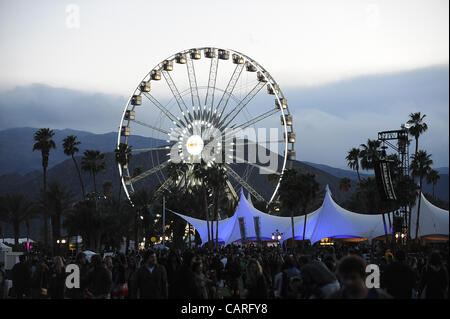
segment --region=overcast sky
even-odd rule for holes
[[[279,83],[289,100],[296,130],[301,133],[296,147],[299,159],[343,167],[346,149],[364,142],[367,137],[375,138],[377,127],[384,129],[405,121],[410,112],[421,111],[427,114],[431,129],[424,139],[439,166],[448,166],[448,108],[449,4],[447,0],[415,1],[241,1],[64,1],[0,0],[0,87],[2,91],[0,107],[15,107],[5,100],[16,86],[24,88],[33,83],[108,95],[108,101],[123,101],[142,77],[161,60],[180,50],[200,46],[211,46],[235,49],[253,58],[265,67]],[[50,123],[44,117],[27,118],[26,105],[22,105],[20,118],[1,119],[1,129],[12,125],[23,126],[32,122],[37,126],[54,125],[89,130],[79,120]],[[105,125],[97,126],[90,131],[113,131],[117,125],[105,121]],[[69,107],[70,101],[64,101],[59,107],[67,107],[67,115],[78,110]],[[120,114],[124,105],[119,105],[110,112]],[[55,109],[43,108],[48,112],[62,112],[55,103]],[[322,149],[330,149],[324,157]],[[412,75],[416,81],[408,81]],[[376,108],[375,101],[382,103]]]

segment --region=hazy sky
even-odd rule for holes
[[[351,125],[357,126],[363,143],[366,137],[376,138],[374,123],[401,123],[410,112],[421,111],[437,124],[427,139],[433,149],[442,150],[441,142],[446,144],[438,162],[448,166],[448,88],[442,88],[442,83],[432,83],[414,82],[410,88],[397,77],[403,93],[390,100],[391,92],[384,99],[384,105],[401,106],[396,114],[382,111],[378,113],[350,102],[361,101],[361,96],[370,97],[370,83],[379,86],[373,90],[383,97],[387,90],[396,88],[381,84],[387,75],[436,67],[441,68],[448,78],[449,42],[449,4],[448,0],[414,1],[281,1],[98,1],[46,1],[0,0],[0,88],[4,90],[36,83],[122,97],[129,95],[141,78],[161,60],[180,50],[200,46],[211,46],[235,49],[253,58],[269,70],[284,91],[305,104],[289,104],[295,117],[294,123],[302,134],[308,134],[304,127],[326,123],[315,136],[301,137],[298,149],[302,159],[343,167],[346,163],[341,158],[351,143],[345,143],[348,133],[342,136],[340,143],[326,141],[337,125],[351,131]],[[323,97],[320,89],[340,88],[340,82],[344,87],[346,105]],[[338,146],[345,149],[320,160],[320,148]],[[363,79],[368,76],[375,80],[364,85],[365,94],[361,94],[357,79]],[[409,97],[408,91],[415,92],[420,87],[422,100]],[[433,100],[433,95],[436,90],[440,96]],[[67,123],[75,129],[83,126]],[[445,76],[437,79],[445,81]]]
[[[11,84],[41,82],[53,85],[113,93],[128,94],[145,73],[164,58],[182,49],[200,46],[214,46],[235,49],[252,57],[270,71],[282,87],[317,84],[369,73],[382,73],[448,63],[449,49],[449,21],[447,0],[413,1],[332,1],[244,1],[240,0],[214,1],[70,1],[0,0],[0,38],[2,49],[0,55],[1,83]],[[71,10],[69,4],[77,4],[79,11],[79,28],[76,28],[76,19],[71,19],[76,10]]]

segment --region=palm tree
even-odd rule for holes
[[[104,154],[97,150],[87,150],[83,153],[83,157],[81,163],[81,167],[84,171],[88,171],[92,175],[94,184],[94,192],[97,193],[96,182],[96,174],[97,174],[105,169],[106,165],[104,158]]]
[[[48,186],[49,186],[46,192],[41,194],[41,198],[40,200],[41,204],[50,214],[52,229],[52,246],[58,248],[54,250],[54,254],[59,254],[58,247],[54,245],[57,239],[61,239],[61,231],[62,217],[71,207],[73,196],[72,192],[65,187],[56,182],[50,182]]]
[[[218,234],[219,218],[218,213],[219,207],[219,203],[222,203],[222,199],[227,196],[225,196],[225,192],[223,191],[227,186],[226,181],[227,183],[227,178],[226,173],[221,165],[214,165],[207,169],[207,174],[204,180],[209,186],[212,191],[213,199],[213,215],[216,221],[216,231],[215,246],[218,247]]]
[[[425,177],[428,173],[431,168],[430,166],[433,164],[433,160],[431,158],[431,154],[429,154],[425,151],[419,150],[416,154],[412,156],[413,159],[410,166],[411,171],[413,177],[419,177],[419,195],[417,215],[416,230],[415,238],[417,239],[418,237],[419,222],[420,214],[421,198],[423,182],[423,177]]]
[[[422,116],[420,112],[415,112],[417,113],[411,113],[409,116],[410,119],[406,122],[411,126],[408,130],[409,134],[410,134],[414,137],[416,142],[415,151],[415,155],[417,155],[418,149],[418,141],[421,134],[425,132],[428,128],[427,124],[423,121],[426,116],[425,114],[423,115]]]
[[[132,200],[135,206],[135,217],[134,232],[135,250],[137,251],[138,247],[139,237],[139,220],[140,216],[147,216],[149,213],[149,206],[153,203],[154,195],[152,191],[144,188],[135,192],[132,196]]]
[[[77,140],[77,136],[73,135],[69,135],[71,136],[67,136],[63,141],[63,144],[64,154],[71,157],[74,163],[80,182],[81,187],[82,189],[83,199],[85,199],[85,189],[80,170],[76,161],[74,155],[79,152],[79,149],[76,147],[81,144],[81,142]]]
[[[432,194],[434,200],[435,198],[435,187],[438,182],[440,178],[439,172],[433,169],[430,169],[430,170],[426,176],[427,185],[428,184],[432,184]]]
[[[76,204],[73,209],[68,212],[63,223],[69,234],[81,235],[83,240],[83,246],[96,252],[99,246],[98,240],[101,236],[106,221],[100,217],[103,217],[99,214],[94,201],[86,200],[88,201],[81,201]]]
[[[356,171],[359,183],[361,180],[359,172],[359,162],[360,154],[361,150],[358,148],[352,148],[352,149],[348,151],[348,155],[346,157],[347,162],[348,160],[348,164],[347,165],[352,169]]]
[[[315,180],[315,175],[310,173],[303,174],[297,169],[286,169],[283,173],[283,177],[280,184],[279,192],[282,205],[285,210],[290,211],[292,232],[292,250],[294,247],[295,234],[294,225],[294,214],[300,211],[305,216],[305,220],[303,236],[303,241],[305,238],[306,223],[307,215],[306,210],[309,205],[315,198],[319,188],[318,184]]]
[[[345,178],[340,179],[339,187],[342,192],[347,192],[351,187],[351,180],[349,178],[343,177]]]
[[[362,149],[361,150],[359,155],[361,160],[361,168],[365,170],[375,169],[374,168],[376,164],[376,163],[380,158],[383,152],[379,150],[380,146],[381,146],[381,142],[377,140],[372,140],[368,139],[367,144],[362,144],[360,145]]]
[[[34,143],[32,151],[38,150],[41,151],[42,158],[43,176],[43,191],[46,192],[47,186],[47,170],[50,153],[51,149],[56,149],[56,145],[52,138],[54,135],[54,131],[48,128],[42,128],[35,132],[34,137],[35,145]],[[47,247],[48,243],[48,218],[47,213],[44,209],[44,243]]]
[[[19,240],[20,226],[23,222],[33,217],[34,213],[33,208],[33,203],[28,200],[23,194],[7,194],[1,197],[0,198],[0,220],[7,223],[13,225],[14,239],[15,246],[19,245]]]
[[[116,163],[121,166],[123,176],[123,172],[124,166],[127,166],[132,155],[132,152],[131,147],[127,146],[129,145],[125,143],[120,143],[118,147],[114,150]],[[122,187],[121,186],[122,176],[119,176],[119,202],[120,200]]]
[[[307,211],[306,213],[307,208],[315,199],[319,190],[319,185],[315,179],[315,174],[308,173],[303,175],[300,194],[300,204],[302,208],[304,217],[303,240],[305,240],[306,225],[307,217]]]

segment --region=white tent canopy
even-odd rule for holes
[[[361,214],[348,211],[341,207],[332,199],[330,190],[327,184],[325,197],[317,218],[311,237],[308,238],[314,243],[324,238],[364,238],[371,239],[385,234],[384,226],[381,214],[373,215]]]
[[[12,251],[12,247],[9,246],[0,241],[0,251],[10,251],[8,252]]]
[[[420,221],[419,219],[419,237],[431,235],[444,235],[449,236],[449,211],[445,210],[433,205],[432,203],[427,200],[423,194],[421,194]],[[416,205],[412,208],[411,229],[411,235],[415,236],[416,231],[417,211],[418,210],[417,203],[419,201],[416,201]]]
[[[307,215],[305,238],[314,243],[324,238],[364,238],[369,240],[386,234],[381,214],[373,215],[362,214],[349,211],[339,206],[332,198],[330,189],[327,184],[324,200],[320,208]],[[272,234],[278,230],[282,235],[281,242],[292,237],[292,231],[291,218],[270,215],[255,209],[241,190],[240,201],[235,213],[232,217],[219,221],[219,235],[218,241],[225,244],[241,241],[243,236],[248,240],[256,240],[256,229],[259,225],[261,240],[267,241],[272,239]],[[433,205],[422,195],[422,204],[420,217],[419,236],[432,235],[449,235],[449,212]],[[174,212],[192,225],[199,233],[203,243],[208,241],[208,233],[206,221],[182,215]],[[304,216],[295,216],[294,221],[295,240],[303,239]],[[412,213],[412,230],[415,235],[415,222],[418,208],[414,207]],[[213,225],[214,238],[216,231],[216,223],[214,220]]]
[[[1,241],[5,242],[9,244],[14,244],[15,240],[14,238],[5,238],[0,240]],[[19,238],[18,241],[19,244],[25,243],[27,242],[27,238]],[[29,237],[29,242],[32,243],[36,242],[30,238]]]

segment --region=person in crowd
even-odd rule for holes
[[[324,263],[316,260],[313,260],[302,267],[300,276],[302,280],[303,296],[304,298],[313,299],[323,299],[334,293],[340,289],[340,285],[336,277]]]
[[[342,258],[339,263],[337,269],[337,273],[341,283],[341,288],[337,291],[331,294],[328,298],[333,299],[391,299],[392,297],[381,289],[379,288],[368,288],[365,283],[366,275],[366,263],[359,255],[349,255]]]
[[[213,282],[203,273],[203,265],[201,261],[198,260],[193,263],[192,267],[193,275],[194,273],[195,292],[191,297],[194,299],[208,299],[210,295],[209,292],[209,287],[212,286]]]
[[[88,280],[89,267],[88,262],[86,256],[83,252],[79,252],[76,257],[75,262],[75,263],[78,267],[80,272],[80,287],[78,288],[72,287],[74,288],[66,289],[66,296],[71,299],[84,299],[86,296],[85,292],[87,288]]]
[[[127,260],[125,255],[119,254],[114,260],[114,265],[112,271],[113,288],[112,289],[112,299],[124,299],[128,294],[128,287],[126,274],[127,264]]]
[[[54,257],[54,263],[53,267],[50,271],[49,286],[49,295],[51,299],[64,299],[65,295],[65,281],[66,277],[65,268],[62,258],[59,256]]]
[[[281,297],[287,299],[295,298],[297,296],[297,292],[292,290],[291,287],[292,289],[291,281],[295,278],[299,278],[300,274],[300,270],[295,266],[297,266],[297,262],[291,254],[285,261],[283,268],[282,277]]]
[[[136,284],[136,290],[135,297],[142,299],[168,299],[168,286],[166,268],[165,270],[164,266],[157,263],[157,257],[154,251],[149,250],[144,253],[144,259],[143,257],[144,265],[137,271]]]
[[[428,264],[425,268],[422,275],[419,286],[419,290],[418,292],[421,298],[428,299],[441,299],[448,298],[448,286],[449,282],[448,273],[447,269],[443,266],[442,262],[441,257],[438,251],[433,251],[429,258]]]
[[[88,275],[88,285],[87,292],[88,298],[97,299],[109,299],[111,290],[112,282],[112,275],[110,271],[106,267],[105,263],[102,262],[100,255],[94,255],[91,257],[91,261],[92,267]]]
[[[4,269],[4,263],[2,262],[0,262],[0,299],[4,299],[6,294],[5,292],[6,286],[6,273]]]
[[[166,264],[166,268],[169,288],[169,299],[175,298],[177,293],[176,290],[176,284],[179,279],[180,270],[181,268],[181,264],[180,260],[178,256],[175,252],[171,251],[168,257],[168,259]]]
[[[413,271],[407,263],[405,251],[400,250],[396,252],[395,257],[393,262],[387,266],[383,274],[382,281],[382,285],[391,296],[396,299],[411,299],[413,296],[413,290],[416,284],[416,280],[415,275]]]
[[[19,263],[15,264],[12,269],[13,288],[17,299],[23,299],[23,297],[29,293],[31,275],[31,271],[26,259],[25,255],[19,255]]]
[[[136,290],[135,288],[137,271],[138,269],[135,256],[130,256],[128,260],[128,266],[126,269],[126,277],[128,289],[128,293],[126,297],[128,299],[135,299],[136,295],[135,297],[133,294]]]
[[[274,294],[273,294],[275,299],[279,299],[282,298],[283,290],[283,280],[284,270],[283,266],[284,264],[281,257],[280,258],[276,263],[275,274],[273,282],[273,288]]]
[[[262,268],[260,264],[257,260],[252,258],[249,261],[247,265],[246,279],[245,282],[246,295],[246,299],[267,299],[268,293],[268,288],[264,274]]]
[[[113,261],[111,257],[112,256],[108,256],[104,258],[104,263],[107,269],[112,273],[113,273],[113,270],[114,266]]]
[[[241,278],[241,267],[240,263],[239,258],[232,255],[228,258],[226,268],[225,266],[226,276],[226,281],[228,284],[230,291],[230,297],[233,299],[239,299],[240,297],[240,292],[239,285]]]
[[[192,266],[195,261],[197,261],[192,251],[188,250],[184,252],[182,260],[182,264],[180,268],[179,275],[173,286],[172,293],[171,293],[175,298],[180,299],[185,299],[189,298],[195,294],[196,290],[195,282],[194,278],[194,274],[192,270]]]
[[[49,276],[49,268],[47,264],[44,260],[40,260],[37,265],[36,269],[31,279],[31,294],[33,299],[44,299],[48,298]]]

